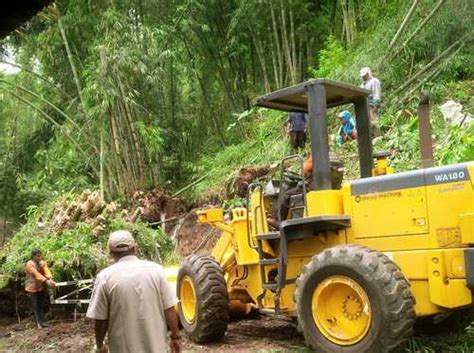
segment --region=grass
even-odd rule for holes
[[[416,337],[410,340],[406,353],[470,353],[474,352],[474,335],[469,331],[464,333],[444,335],[432,336]],[[296,346],[294,344],[288,343],[285,348],[269,349],[261,349],[256,352],[262,353],[277,353],[290,352],[301,353],[312,352],[308,347]]]
[[[469,332],[463,333],[445,335],[415,337],[409,342],[408,352],[413,353],[470,353],[474,352],[474,335]]]
[[[256,109],[251,111],[246,117],[245,123],[241,121],[231,128],[241,130],[243,136],[241,140],[226,147],[213,155],[205,155],[198,162],[195,170],[196,180],[199,176],[206,175],[205,179],[194,187],[190,191],[186,196],[195,201],[219,198],[219,200],[224,193],[226,182],[237,175],[239,169],[244,166],[255,166],[270,165],[278,161],[284,156],[290,153],[287,137],[283,132],[283,127],[286,120],[286,114],[280,112],[263,109]]]

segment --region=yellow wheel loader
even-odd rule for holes
[[[466,325],[471,318],[474,282],[474,162],[396,173],[388,166],[386,153],[373,153],[367,99],[369,92],[354,86],[330,80],[315,79],[257,98],[256,106],[308,113],[313,168],[311,188],[302,183],[301,193],[291,196],[289,217],[280,220],[278,230],[272,231],[267,218],[275,209],[280,217],[281,198],[286,189],[299,175],[285,171],[288,160],[281,162],[282,177],[270,187],[258,184],[249,185],[247,208],[235,208],[224,221],[223,209],[208,209],[197,212],[199,221],[210,224],[223,231],[210,256],[191,255],[182,262],[177,279],[178,308],[182,326],[193,341],[203,343],[224,338],[230,314],[246,314],[255,308],[263,314],[295,318],[308,346],[318,352],[390,352],[403,349],[413,332],[415,324],[432,329],[450,328],[453,323]],[[331,179],[326,108],[354,104],[357,125],[360,179],[345,182],[340,188]],[[290,157],[299,163],[303,165],[301,157]]]

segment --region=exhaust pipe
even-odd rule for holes
[[[417,110],[419,127],[420,144],[420,148],[422,164],[422,168],[429,168],[434,166],[434,160],[432,146],[431,126],[429,116],[429,97],[427,94],[423,94],[420,99],[420,102]]]

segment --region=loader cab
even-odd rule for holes
[[[271,200],[272,214],[278,214],[278,224],[287,219],[303,218],[313,215],[327,215],[342,214],[340,207],[342,201],[339,193],[330,192],[341,189],[343,173],[343,168],[340,162],[330,155],[329,146],[328,122],[327,109],[349,104],[353,104],[355,112],[358,135],[357,141],[360,172],[360,177],[365,178],[392,172],[386,162],[387,154],[372,155],[372,139],[368,111],[368,100],[369,91],[349,84],[325,79],[314,79],[290,87],[279,90],[257,98],[256,102],[257,106],[291,112],[303,112],[308,114],[312,161],[312,179],[306,188],[304,181],[301,194],[291,195],[289,202],[289,217],[282,220],[280,209],[281,204],[287,204],[286,200],[282,202],[282,196],[291,179],[285,177],[287,174],[285,168],[288,163],[299,164],[302,173],[303,159],[297,155],[285,157],[281,162],[280,180],[281,184],[277,201],[275,196],[266,198]],[[275,211],[275,205],[278,205],[278,211]],[[374,167],[374,157],[377,160]]]
[[[313,181],[315,190],[331,190],[331,171],[329,150],[328,131],[327,108],[337,107],[348,104],[354,104],[358,136],[357,137],[361,178],[372,177],[373,171],[372,140],[369,119],[367,99],[370,91],[348,84],[336,81],[324,79],[314,79],[258,97],[255,104],[257,106],[290,112],[292,111],[308,113],[309,128],[311,139],[311,149],[313,164]]]

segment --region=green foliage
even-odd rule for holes
[[[334,36],[329,36],[327,40],[323,49],[319,51],[318,65],[318,69],[310,68],[309,71],[312,76],[318,78],[330,78],[334,71],[339,68],[344,64],[347,59],[346,57],[349,53],[344,48],[341,42]]]
[[[398,125],[397,127],[390,130],[383,138],[376,140],[374,144],[376,150],[387,150],[392,152],[393,156],[391,164],[395,171],[399,172],[404,171],[417,169],[420,160],[419,143],[418,120],[416,117],[410,119],[407,123]]]
[[[143,258],[159,262],[165,264],[170,263],[173,259],[172,253],[175,246],[169,235],[166,234],[161,228],[153,229],[141,222],[131,223],[116,219],[111,222],[107,227],[105,235],[101,239],[104,244],[106,243],[106,239],[109,233],[118,230],[128,230],[133,234],[137,244],[138,255]]]
[[[176,260],[173,254],[174,244],[170,237],[159,228],[155,230],[140,222],[131,223],[118,219],[111,220],[101,236],[92,236],[92,230],[88,224],[80,223],[73,228],[59,231],[47,228],[38,228],[37,223],[41,215],[45,216],[51,212],[55,203],[74,196],[70,194],[39,207],[32,207],[29,212],[28,221],[19,232],[14,235],[0,252],[0,288],[5,286],[11,281],[16,281],[22,278],[24,266],[30,256],[33,249],[38,248],[42,250],[44,257],[50,265],[55,279],[59,281],[93,277],[101,269],[108,265],[112,259],[108,256],[107,243],[108,236],[112,231],[125,229],[131,231],[137,243],[138,255],[142,258],[167,264]]]
[[[447,127],[447,131],[445,137],[444,136],[435,151],[435,155],[441,164],[449,164],[474,160],[474,123],[472,123],[468,126],[463,126],[461,127],[454,125]]]
[[[473,112],[474,106],[472,82],[474,63],[471,34],[472,13],[467,0],[446,1],[428,23],[415,35],[411,36],[438,1],[432,0],[421,2],[390,52],[388,48],[412,2],[408,0],[379,1],[375,0],[349,1],[353,14],[343,12],[340,2],[302,0],[286,1],[256,0],[228,2],[199,0],[115,2],[65,0],[56,4],[60,14],[37,16],[22,34],[15,35],[4,41],[16,54],[16,62],[26,68],[16,76],[1,75],[0,96],[0,216],[18,220],[30,206],[73,190],[97,186],[101,169],[107,198],[126,200],[136,190],[159,185],[176,190],[205,175],[205,179],[190,190],[190,200],[220,196],[225,184],[244,165],[270,165],[291,153],[287,136],[282,131],[287,114],[250,108],[254,96],[299,82],[308,76],[332,78],[359,85],[359,68],[369,65],[382,82],[383,96],[381,122],[384,135],[374,140],[375,150],[387,149],[393,152],[392,164],[398,172],[418,167],[419,153],[416,107],[421,90],[430,93],[436,163],[441,164],[473,160],[473,126],[447,126],[435,107],[447,98],[462,102],[466,112]],[[84,225],[60,235],[68,240],[81,239],[71,248],[60,277],[70,275],[79,258],[83,275],[101,265],[85,252],[94,247],[102,251],[105,239],[86,237],[90,232]],[[4,257],[2,261],[10,272],[23,261],[28,246],[21,233],[51,250],[56,262],[63,256],[58,249],[65,244],[55,232],[38,236],[32,217],[14,240],[20,248],[14,258]],[[153,243],[161,243],[165,253],[171,251],[162,234],[135,225],[137,233],[144,234],[141,245],[145,256],[158,257]],[[341,147],[331,147],[346,162],[346,178],[357,178],[356,143],[348,143]],[[429,63],[459,39],[459,45],[431,67]],[[72,64],[65,50],[66,43],[72,48]],[[67,38],[61,35],[57,19],[61,21]],[[354,23],[352,37],[348,35],[348,22]],[[335,121],[330,121],[330,134],[336,131]],[[416,74],[417,79],[407,83]]]
[[[436,353],[440,352],[451,353],[468,353],[474,351],[474,333],[471,326],[464,332],[460,332],[456,334],[441,334],[436,336],[416,337],[410,340],[408,350],[408,352],[417,353]]]
[[[194,188],[189,196],[193,199],[201,198],[212,198],[219,197],[226,181],[230,178],[236,175],[239,169],[244,166],[250,166],[269,165],[280,160],[284,156],[290,152],[287,136],[283,132],[284,123],[286,122],[286,115],[280,112],[263,109],[257,109],[248,114],[244,115],[245,123],[240,126],[242,133],[246,138],[242,141],[229,146],[214,155],[205,155],[198,161],[195,171],[196,174],[207,175],[205,179]],[[240,115],[236,120],[235,124],[240,123],[239,120]]]
[[[18,75],[2,76],[0,103],[0,186],[3,208],[0,212],[10,218],[19,218],[28,205],[36,204],[48,196],[99,184],[101,169],[106,197],[126,199],[136,190],[161,185],[177,190],[209,172],[217,185],[201,183],[195,193],[215,189],[232,168],[245,164],[267,163],[289,151],[279,125],[265,124],[265,118],[250,110],[252,100],[257,95],[302,81],[307,75],[337,79],[359,85],[358,71],[363,66],[370,66],[382,82],[383,94],[382,116],[392,129],[392,119],[402,107],[414,111],[418,95],[423,89],[431,92],[435,103],[448,96],[446,87],[451,86],[455,100],[466,100],[473,95],[464,87],[457,87],[455,82],[472,80],[474,57],[469,36],[471,17],[468,0],[445,2],[421,31],[410,37],[438,1],[432,0],[421,2],[390,52],[388,46],[411,4],[410,0],[378,1],[374,0],[346,1],[346,12],[340,2],[303,0],[283,1],[257,0],[226,2],[197,0],[121,2],[88,2],[84,4],[75,0],[66,0],[56,4],[59,13],[44,12],[42,16],[37,16],[23,33],[13,35],[3,42],[17,55],[14,60],[24,68]],[[398,93],[398,88],[458,39],[462,39],[459,46]],[[448,146],[442,145],[439,156],[444,162],[449,160]],[[72,50],[72,58],[64,51],[67,43]],[[467,150],[454,159],[469,158]],[[458,141],[469,139],[457,134],[454,139]],[[66,35],[60,34],[59,19]],[[465,107],[472,110],[472,101]]]
[[[101,251],[97,257],[97,249],[92,248],[92,238],[90,237],[91,229],[85,225],[79,225],[76,229],[63,231],[60,235],[53,232],[47,232],[37,229],[35,224],[28,224],[10,240],[1,254],[3,260],[1,266],[1,273],[8,278],[18,279],[22,274],[23,269],[26,262],[30,257],[32,249],[38,248],[42,250],[46,260],[54,266],[52,267],[55,279],[60,280],[87,277],[92,277],[96,269],[103,267],[107,264]]]
[[[239,207],[246,207],[246,203],[244,199],[237,197],[232,198],[234,199],[228,199],[224,200],[223,205],[222,207],[226,210],[228,210]]]

